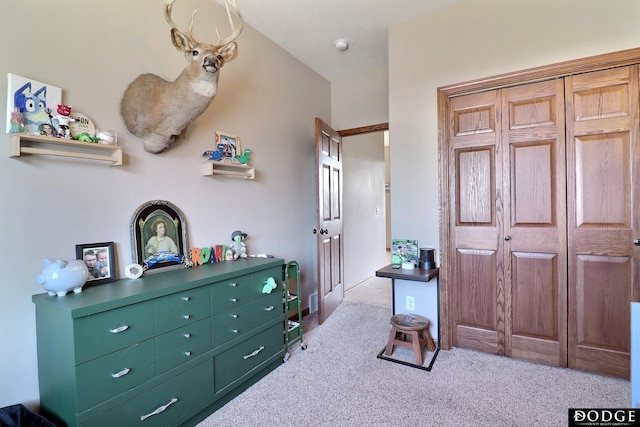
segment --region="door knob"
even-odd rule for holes
[[[635,244],[633,245],[640,246],[640,239],[635,239],[633,243]]]
[[[510,241],[511,240],[511,236],[505,236],[504,240],[506,241]]]

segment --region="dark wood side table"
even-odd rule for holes
[[[376,271],[376,277],[390,278],[392,281],[392,315],[395,315],[395,279],[423,282],[427,283],[436,278],[437,310],[437,345],[430,362],[426,367],[388,357],[384,355],[385,347],[377,356],[378,358],[428,371],[430,371],[440,350],[440,318],[439,283],[438,277],[439,275],[439,268],[431,269],[421,269],[423,268],[407,269],[393,268],[392,263]]]

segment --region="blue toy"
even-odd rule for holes
[[[208,151],[203,152],[203,157],[206,156],[210,156],[208,160],[213,160],[218,161],[222,160],[225,144],[217,144],[217,148],[215,151],[211,150],[206,150]]]

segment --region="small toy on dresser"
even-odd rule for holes
[[[73,289],[74,294],[81,292],[83,287],[89,278],[89,271],[83,260],[68,260],[56,259],[56,260],[45,258],[43,262],[44,267],[41,273],[37,276],[37,280],[51,296],[64,296]]]
[[[232,233],[231,237],[233,242],[228,246],[233,252],[233,260],[237,260],[239,258],[244,258],[244,259],[248,258],[245,242],[244,244],[243,240],[247,237],[247,233],[244,233],[238,230],[237,230]]]

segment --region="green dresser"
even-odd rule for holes
[[[50,296],[46,293],[35,295],[39,378],[41,410],[45,416],[58,425],[90,427],[119,425],[136,426],[194,425],[279,365],[284,357],[284,315],[282,273],[283,259],[252,258],[182,269],[85,288],[83,292],[62,297]],[[262,293],[263,287],[269,277],[276,279],[278,287],[269,293]]]

